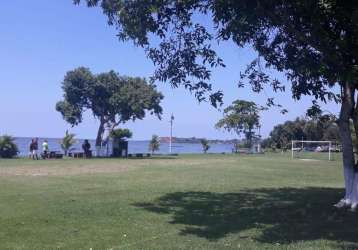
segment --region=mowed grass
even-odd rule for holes
[[[65,160],[33,161],[28,159],[0,160],[0,249],[269,249],[358,249],[358,215],[348,212],[335,210],[331,205],[343,196],[341,161],[313,161],[291,160],[289,156],[278,153],[255,156],[215,155],[190,155],[173,158]]]

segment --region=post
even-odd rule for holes
[[[172,113],[170,120],[170,131],[169,146],[169,152],[171,155],[172,151],[172,133],[173,123],[174,117]]]
[[[294,145],[294,141],[292,139],[291,144],[291,159],[295,158],[294,157],[294,150],[293,149]]]
[[[331,140],[329,143],[329,161],[331,161]]]
[[[302,136],[301,143],[301,149],[303,152],[303,138]]]

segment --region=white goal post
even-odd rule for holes
[[[322,147],[320,146],[315,146],[315,147],[312,151],[312,147],[309,149],[313,152],[328,152],[328,160],[331,160],[332,153],[331,155],[332,147],[332,142],[330,141],[314,141],[296,140],[292,140],[291,145],[291,157],[292,159],[295,158],[295,152],[302,152],[307,150],[307,144],[316,145],[322,145]]]

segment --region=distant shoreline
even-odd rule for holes
[[[201,139],[202,140],[206,138],[198,138],[194,137],[186,138],[176,137],[172,137],[172,143],[201,143]],[[241,141],[237,139],[230,139],[226,140],[218,139],[207,139],[207,141],[211,144],[233,144],[239,142]],[[161,143],[162,142],[167,143],[170,141],[170,137],[159,137]]]

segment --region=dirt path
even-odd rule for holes
[[[67,176],[87,174],[106,173],[114,173],[126,171],[130,168],[124,164],[90,164],[86,165],[78,164],[72,164],[68,166],[60,166],[56,165],[52,166],[51,165],[47,166],[24,166],[8,167],[4,167],[0,168],[0,176]]]
[[[213,158],[209,159],[177,159],[146,159],[124,160],[115,160],[111,159],[97,160],[78,160],[46,161],[41,161],[37,162],[31,161],[24,161],[12,162],[8,165],[5,163],[0,164],[0,176],[67,176],[87,174],[108,173],[115,173],[132,170],[144,167],[171,167],[192,166],[199,165],[206,166],[208,163],[220,165],[224,162],[235,161],[234,159],[217,159]]]

